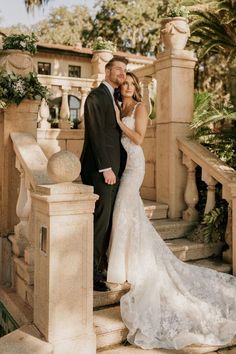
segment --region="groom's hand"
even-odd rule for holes
[[[105,182],[106,183],[110,185],[112,185],[116,183],[116,176],[112,170],[111,168],[110,170],[106,171],[103,172],[103,174]]]

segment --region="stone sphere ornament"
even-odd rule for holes
[[[73,153],[69,151],[59,151],[51,156],[48,161],[47,170],[48,174],[52,180],[56,183],[71,182],[73,181],[80,175],[81,167],[80,161],[78,157]]]

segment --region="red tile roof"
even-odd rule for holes
[[[73,52],[79,54],[88,54],[92,56],[93,51],[89,48],[84,48],[80,47],[72,46],[57,44],[44,43],[38,42],[38,47],[40,48],[44,48],[66,51]],[[134,54],[126,52],[118,51],[114,52],[114,55],[128,57],[126,58],[140,59],[153,61],[156,58],[152,57],[149,57],[138,54]]]

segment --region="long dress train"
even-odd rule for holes
[[[113,224],[109,250],[108,276],[107,281],[115,283],[123,283],[127,280],[131,285],[130,291],[122,297],[120,305],[122,318],[129,331],[127,339],[130,343],[135,344],[145,349],[157,348],[180,349],[190,344],[223,345],[229,343],[236,333],[236,277],[185,263],[176,258],[154,228],[146,216],[139,192],[143,179],[145,170],[145,162],[142,148],[134,144],[127,136],[122,136],[122,143],[127,152],[127,165],[122,176],[113,214]],[[135,126],[134,111],[131,116],[123,118],[123,122],[132,130]]]

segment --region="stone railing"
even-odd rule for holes
[[[222,198],[228,202],[228,220],[226,232],[226,241],[229,248],[224,254],[224,259],[230,263],[232,263],[234,276],[236,273],[236,205],[236,171],[223,162],[212,153],[200,144],[192,140],[185,138],[177,138],[179,148],[183,155],[183,159],[182,160],[187,169],[187,178],[186,187],[184,195],[185,202],[187,205],[187,209],[183,211],[183,219],[187,221],[194,221],[198,220],[198,211],[194,208],[198,202],[199,198],[196,182],[195,170],[197,166],[201,166],[202,173],[201,177],[207,186],[207,198],[204,212],[207,213],[215,207],[215,187],[218,182],[222,185]]]
[[[64,129],[70,129],[71,125],[69,120],[70,116],[70,109],[68,99],[68,95],[72,95],[76,97],[80,100],[79,117],[80,122],[79,127],[80,129],[84,128],[84,104],[87,96],[91,89],[97,85],[97,81],[93,79],[80,78],[62,77],[58,76],[38,75],[39,81],[48,88],[52,95],[50,99],[61,98],[61,105],[59,108],[59,128]],[[48,114],[45,107],[44,110],[39,112],[39,125],[42,129],[48,126],[50,129],[50,125],[46,122],[49,117],[49,111]]]
[[[16,159],[16,167],[20,173],[20,185],[16,211],[19,222],[14,229],[14,235],[9,236],[12,247],[12,278],[11,287],[23,301],[16,304],[12,312],[13,318],[18,310],[17,305],[26,307],[33,312],[33,324],[26,318],[26,323],[22,320],[18,326],[29,325],[31,331],[37,326],[37,333],[32,335],[36,337],[43,338],[52,345],[54,354],[65,353],[77,354],[80,347],[84,354],[96,354],[96,337],[93,326],[93,298],[92,275],[93,231],[93,214],[95,203],[98,197],[93,193],[93,187],[77,183],[72,183],[78,176],[80,172],[80,163],[78,157],[67,151],[61,151],[55,154],[48,160],[33,135],[29,133],[19,132],[14,132],[10,134]],[[12,333],[3,350],[7,353],[11,353],[13,349],[12,342],[18,336],[19,329]],[[41,341],[37,344],[42,348],[40,352],[51,353],[52,349],[45,351],[45,342]],[[26,342],[26,346],[31,344]]]
[[[47,170],[47,159],[43,152],[37,143],[34,137],[29,133],[21,133],[13,132],[11,136],[14,151],[16,155],[16,161],[15,165],[20,174],[20,188],[16,208],[16,214],[19,219],[19,223],[14,228],[14,235],[9,236],[12,246],[13,257],[12,278],[11,283],[12,287],[16,289],[17,294],[27,303],[33,307],[33,295],[34,273],[34,256],[35,244],[33,227],[34,223],[32,219],[31,191],[36,189],[37,185],[52,183],[52,180],[48,177]]]

